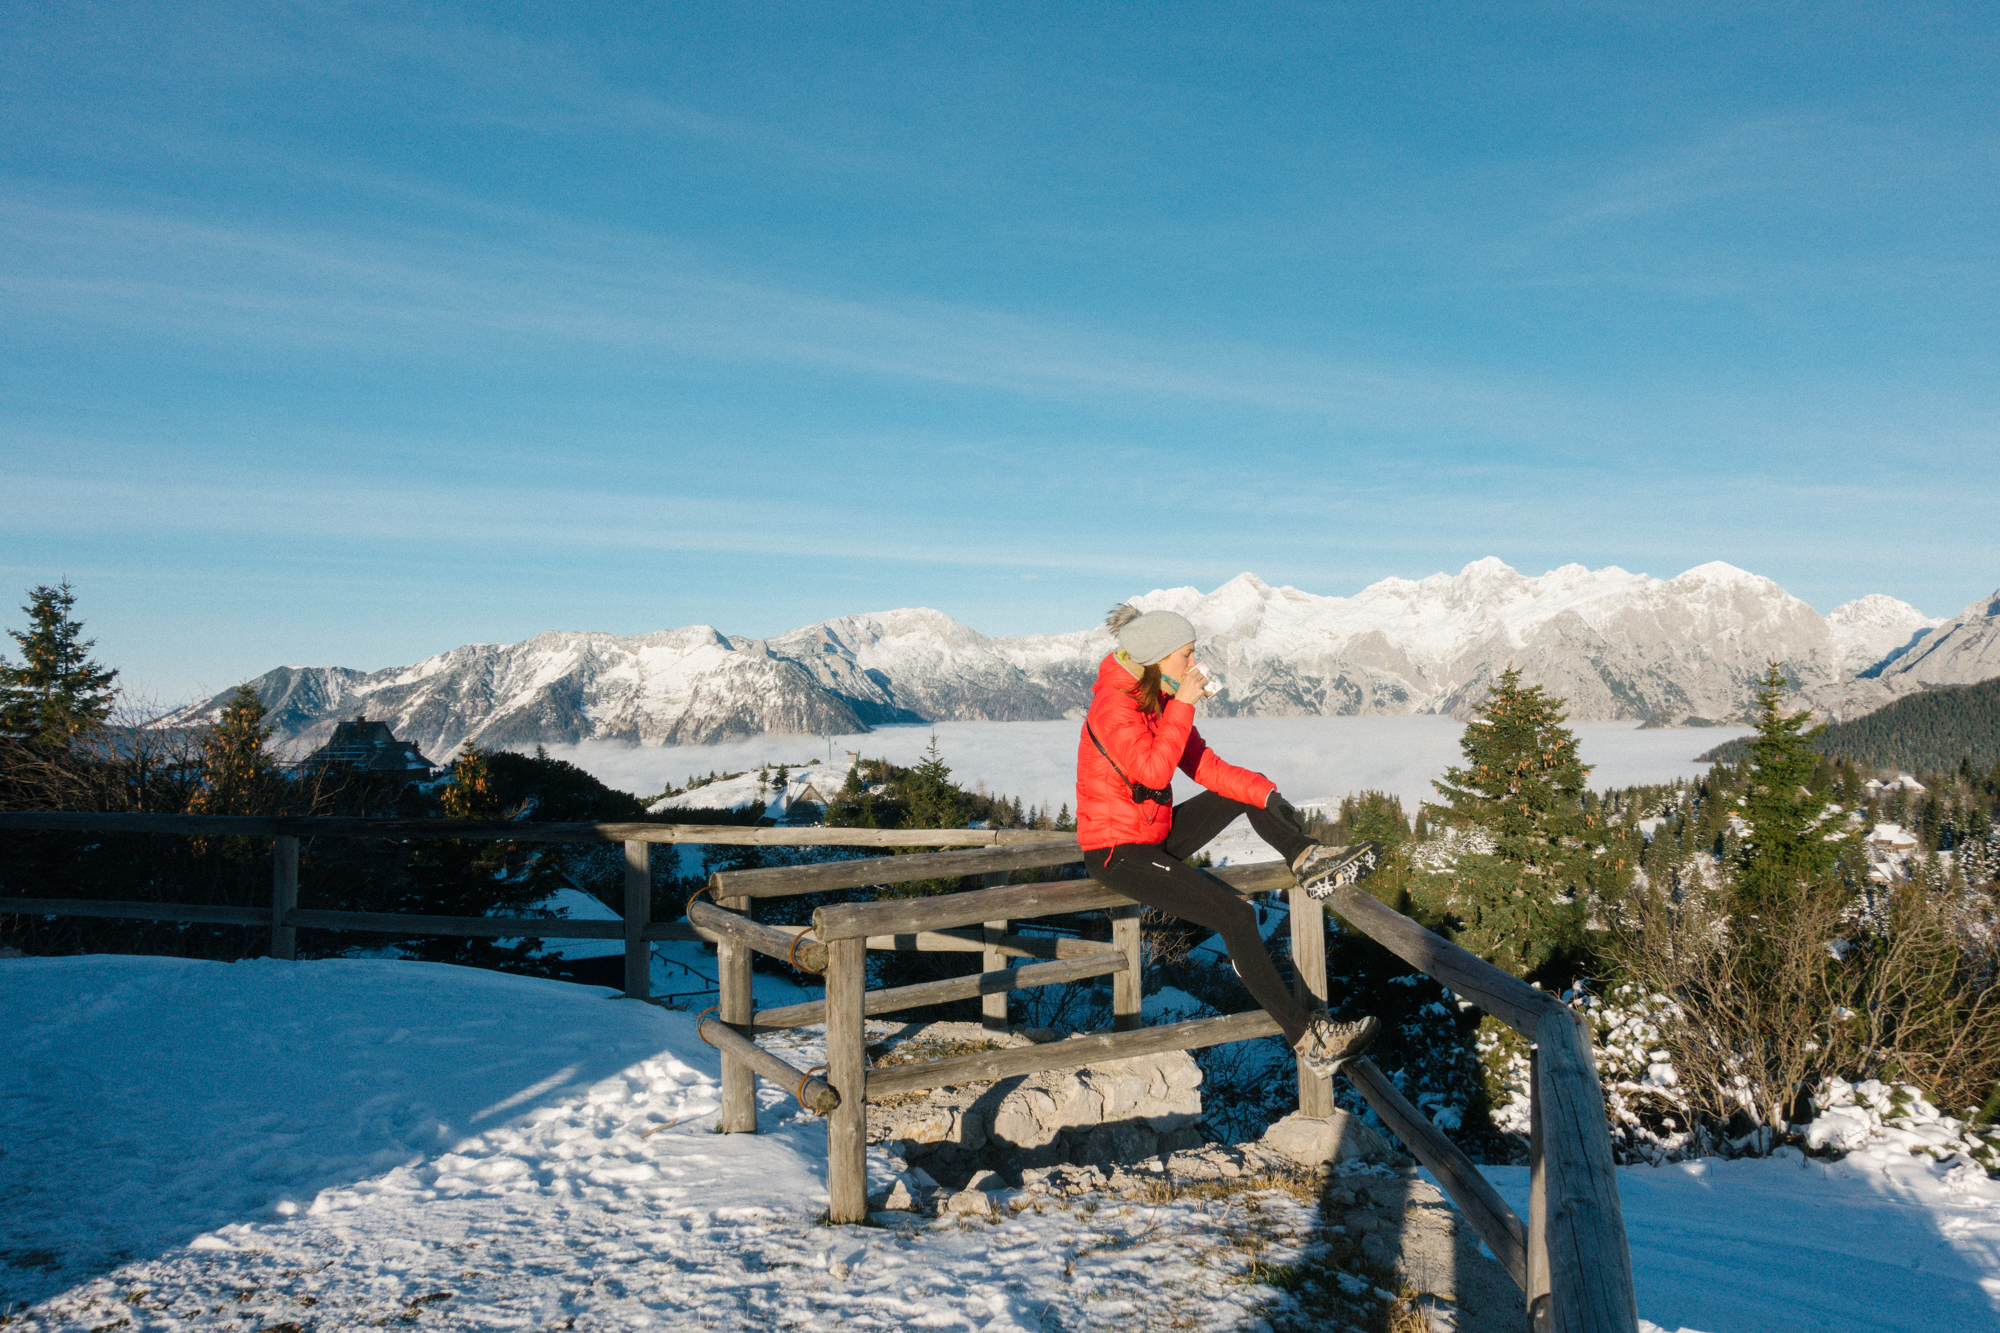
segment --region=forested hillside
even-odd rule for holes
[[[1984,772],[2000,761],[2000,677],[1973,685],[1938,687],[1897,701],[1877,711],[1848,722],[1831,724],[1812,743],[1815,750],[1829,757],[1845,759],[1860,766],[1916,772],[1953,770],[1968,756],[1974,768]],[[1740,762],[1746,752],[1743,740],[1729,742],[1699,757],[1704,761]]]

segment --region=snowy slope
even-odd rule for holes
[[[1463,719],[1510,662],[1567,703],[1575,720],[1726,720],[1741,716],[1767,659],[1782,659],[1808,691],[1849,686],[1857,671],[1945,674],[2000,667],[2000,637],[1969,623],[1922,639],[1938,622],[1893,599],[1871,595],[1823,617],[1767,579],[1715,562],[1668,579],[1573,564],[1529,578],[1490,557],[1422,580],[1385,579],[1350,597],[1326,597],[1240,575],[1206,595],[1193,588],[1157,590],[1132,599],[1145,609],[1174,608],[1194,621],[1223,687],[1209,711],[1225,716],[1446,714]],[[502,746],[606,740],[681,746],[769,732],[842,734],[892,722],[1054,719],[1078,714],[1110,637],[1102,630],[990,639],[934,610],[907,609],[839,618],[760,641],[725,635],[701,625],[634,638],[550,631],[518,644],[469,645],[410,666],[366,673],[337,668],[280,668],[254,681],[282,740],[315,745],[345,718],[366,712],[438,760],[465,743]],[[185,725],[214,718],[225,699],[219,695],[169,719]],[[1866,685],[1856,697],[1894,693]]]
[[[170,1330],[435,1324],[462,1327],[919,1328],[1000,1332],[1162,1324],[1201,1330],[1242,1328],[1265,1298],[1228,1242],[1241,1206],[1201,1201],[1028,1211],[997,1223],[915,1222],[907,1229],[825,1228],[825,1130],[764,1084],[758,1136],[713,1135],[717,1066],[688,1015],[619,1000],[597,989],[418,962],[216,963],[135,956],[0,960],[0,1016],[14,1042],[0,1073],[1,1306],[18,1329]],[[1982,1330],[2000,1318],[2000,1186],[1975,1173],[1874,1147],[1832,1164],[1786,1159],[1619,1170],[1642,1316],[1667,1330]],[[1281,1264],[1310,1210],[1267,1196],[1276,1242],[1259,1257]],[[1501,1191],[1525,1211],[1523,1171],[1494,1169]],[[870,1175],[885,1182],[894,1162],[875,1153]]]

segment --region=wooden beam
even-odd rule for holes
[[[1120,1032],[1138,1029],[1142,1023],[1143,993],[1143,956],[1142,909],[1137,904],[1111,908],[1112,944],[1126,960],[1126,966],[1113,977],[1112,1029]]]
[[[1540,1052],[1538,1047],[1529,1046],[1530,1071],[1529,1216],[1527,1259],[1527,1280],[1524,1288],[1527,1322],[1530,1333],[1548,1333],[1551,1319],[1547,1239],[1547,1197],[1544,1161],[1544,1127],[1539,1087]]]
[[[1008,957],[1068,959],[1123,952],[1115,944],[1057,936],[1006,934],[990,945],[983,939],[983,932],[933,931],[908,934],[872,935],[867,938],[867,948],[874,951],[984,952],[989,947]]]
[[[917,933],[978,924],[991,919],[1028,919],[1046,915],[1099,909],[1126,904],[1130,900],[1093,880],[1049,882],[856,904],[837,904],[816,909],[813,915],[815,933],[825,940]]]
[[[273,840],[273,866],[270,958],[292,961],[296,956],[296,929],[286,923],[287,914],[298,905],[299,841],[294,837],[279,837]]]
[[[623,919],[625,948],[624,969],[624,993],[629,998],[644,1000],[650,997],[650,950],[644,934],[646,926],[650,924],[651,902],[650,845],[643,841],[628,840],[624,842],[624,904]]]
[[[868,1071],[866,1094],[871,1099],[937,1087],[992,1082],[1020,1075],[1177,1050],[1189,1050],[1280,1033],[1279,1025],[1262,1010],[1122,1032],[1086,1034],[1060,1041]]]
[[[725,936],[717,942],[718,1008],[723,1022],[747,1033],[754,1009],[751,949],[737,939]],[[721,1061],[721,1094],[717,1128],[724,1133],[757,1133],[757,1113],[754,1079],[750,1066],[723,1051]],[[719,910],[740,913],[748,911],[749,899],[728,897],[719,903]]]
[[[942,879],[1080,862],[1082,854],[1074,837],[1051,840],[1043,833],[1041,840],[1023,845],[1007,845],[984,850],[932,853],[816,863],[811,865],[716,872],[709,879],[716,897],[735,895],[755,897],[788,896],[926,879]]]
[[[840,1104],[839,1094],[823,1080],[807,1074],[760,1047],[711,1015],[704,1015],[698,1024],[698,1036],[710,1045],[728,1053],[735,1059],[780,1088],[807,1108],[823,1115],[830,1113]]]
[[[989,1032],[1005,1032],[1009,1030],[1008,1015],[1008,987],[981,989],[982,1029]],[[982,952],[982,971],[990,975],[998,974],[1008,970],[1008,956],[996,947],[999,940],[1007,934],[1005,921],[986,922],[985,933],[992,943]]]
[[[1458,995],[1507,1023],[1532,1041],[1544,1017],[1552,1012],[1565,1012],[1555,999],[1426,929],[1380,902],[1358,885],[1338,886],[1327,902],[1349,924]]]
[[[213,924],[272,925],[272,915],[269,909],[113,900],[74,900],[31,898],[0,898],[0,915],[57,916],[79,916],[155,920]]]
[[[1543,1019],[1537,1034],[1538,1062],[1535,1097],[1541,1111],[1550,1326],[1554,1333],[1636,1333],[1636,1300],[1602,1092],[1595,1070],[1589,1035],[1580,1015],[1559,1008]]]
[[[826,946],[818,939],[804,938],[808,933],[802,928],[767,925],[697,899],[689,904],[687,914],[689,922],[699,929],[730,940],[808,972],[823,974],[827,964]]]
[[[1325,1007],[1328,996],[1325,938],[1326,918],[1320,903],[1295,884],[1289,890],[1289,929],[1297,992],[1295,996],[1308,1010]],[[1295,1060],[1300,1112],[1306,1116],[1325,1117],[1335,1108],[1331,1078],[1315,1074],[1300,1057]]]
[[[829,1222],[836,1224],[867,1221],[866,1187],[866,1113],[865,1092],[868,1075],[865,1047],[864,1008],[866,984],[866,943],[859,938],[839,941],[829,947],[826,997],[826,1046],[829,1080],[843,1100],[827,1119]]]
[[[865,992],[864,1015],[873,1016],[1013,990],[1067,982],[1121,971],[1127,964],[1122,953],[1109,952],[1095,956],[1057,962],[1032,964],[996,971]],[[811,1001],[757,1012],[752,1023],[757,1030],[782,1030],[822,1022],[825,1016],[825,1001]]]
[[[455,917],[392,913],[369,913],[296,909],[286,914],[285,925],[294,928],[349,930],[407,936],[427,935],[490,938],[584,939],[624,940],[626,924],[621,920],[579,920],[521,917]],[[654,923],[643,932],[648,939],[694,938],[693,932],[679,923]]]
[[[1476,1166],[1365,1057],[1345,1063],[1341,1071],[1413,1156],[1428,1168],[1519,1288],[1527,1285],[1526,1228]]]
[[[635,840],[658,844],[793,846],[862,846],[999,847],[1049,842],[1046,831],[1003,829],[891,830],[819,827],[752,827],[629,822],[607,823],[548,823],[528,821],[394,820],[340,817],[214,816],[65,812],[0,812],[0,831],[132,832],[182,836],[338,837],[612,843]]]
[[[837,904],[815,909],[814,932],[823,940],[864,936],[911,934],[976,924],[1003,917],[1014,920],[1131,905],[1133,901],[1092,879],[1050,881],[921,897],[852,904]],[[1247,895],[1293,884],[1291,873],[1282,863],[1274,862],[1208,872],[1238,893]]]

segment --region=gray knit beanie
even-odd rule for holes
[[[1185,617],[1170,611],[1138,612],[1129,602],[1114,608],[1106,618],[1106,626],[1114,632],[1124,653],[1141,666],[1156,664],[1197,637],[1194,627]]]

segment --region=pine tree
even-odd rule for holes
[[[1811,746],[1825,728],[1807,728],[1811,710],[1786,715],[1781,706],[1787,683],[1779,664],[1773,660],[1758,686],[1756,736],[1748,742],[1747,785],[1740,811],[1751,832],[1737,851],[1735,884],[1739,907],[1749,910],[1790,900],[1791,893],[1824,877],[1839,862],[1844,842],[1844,826],[1827,827],[1827,797],[1813,790],[1820,759]]]
[[[87,656],[95,641],[81,639],[82,623],[73,618],[74,594],[66,580],[55,587],[37,586],[22,610],[31,618],[26,631],[8,631],[23,653],[23,664],[17,668],[0,660],[0,734],[45,751],[66,750],[83,735],[100,727],[113,708],[116,693],[111,684],[118,673],[99,666]]]
[[[951,770],[944,762],[934,732],[923,759],[908,772],[902,784],[908,811],[907,826],[915,828],[962,828],[968,817],[961,791],[949,781]]]
[[[1433,783],[1447,804],[1427,806],[1437,820],[1491,845],[1462,847],[1449,868],[1414,880],[1411,897],[1428,912],[1456,923],[1454,935],[1461,946],[1518,975],[1525,975],[1580,940],[1590,856],[1581,839],[1589,828],[1584,801],[1588,768],[1580,763],[1575,735],[1563,726],[1562,700],[1547,697],[1539,686],[1523,687],[1518,669],[1507,668],[1462,734],[1463,767],[1453,767]]]

